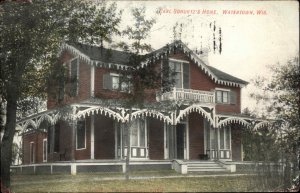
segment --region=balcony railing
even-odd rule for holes
[[[157,93],[157,101],[161,101],[174,100],[176,101],[181,100],[192,101],[204,103],[214,103],[215,99],[214,98],[215,95],[214,92],[204,91],[190,89],[174,88],[171,90],[173,91],[161,93]]]

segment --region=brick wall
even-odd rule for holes
[[[67,161],[71,160],[72,142],[72,128],[68,122],[60,120],[57,124],[61,125],[60,126],[59,152],[54,152],[53,159],[55,161],[60,161],[59,153],[64,153],[66,150],[65,160],[63,157],[61,161]],[[86,117],[86,146],[84,149],[76,150],[75,151],[75,159],[78,160],[90,159],[90,117]],[[49,155],[48,160],[50,161],[52,160],[51,155]],[[74,148],[76,149],[76,138],[75,141],[75,146]]]
[[[69,89],[70,85],[69,83],[65,84],[65,94],[63,104],[70,104],[76,102],[77,102],[90,98],[91,94],[90,92],[91,84],[91,66],[83,61],[79,60],[79,77],[78,95],[74,97],[71,97],[70,94]],[[62,55],[61,60],[61,65],[63,65],[63,63],[66,63],[67,72],[66,75],[70,76],[69,67],[68,61],[73,58],[75,57],[69,53],[65,51]],[[54,108],[58,106],[57,100],[54,99],[48,94],[47,108],[50,109]],[[56,85],[50,85],[54,88],[55,88]],[[48,89],[51,90],[51,89],[52,88]]]
[[[86,141],[85,148],[81,149],[76,149],[75,155],[75,159],[77,160],[81,160],[90,159],[91,153],[90,147],[91,143],[90,144],[91,138],[91,132],[90,134],[91,128],[91,119],[90,117],[86,117]]]
[[[241,95],[240,88],[230,86],[226,86],[217,84],[202,70],[184,54],[182,53],[177,53],[175,54],[171,54],[170,57],[171,58],[182,60],[189,61],[190,65],[190,88],[196,90],[211,91],[217,88],[229,89],[235,91],[237,96],[237,103],[235,104],[218,104],[216,105],[216,109],[217,113],[239,113],[241,112],[241,108],[240,95]]]
[[[47,138],[47,134],[43,132],[37,132],[29,134],[24,134],[23,139],[23,164],[30,164],[30,143],[33,142],[34,144],[35,158],[35,163],[42,163],[43,161],[43,139],[45,139]]]
[[[241,134],[241,126],[237,124],[232,124],[231,131],[231,137],[232,153],[232,160],[237,161],[241,161],[242,159],[242,151]]]
[[[109,69],[102,68],[100,67],[96,67],[95,70],[95,84],[94,82],[95,88],[95,97],[99,98],[108,99],[114,98],[115,99],[121,98],[126,98],[127,94],[123,92],[108,90],[110,89],[104,89],[103,86],[103,75],[109,73],[114,73],[118,74],[118,71],[113,70]]]
[[[149,159],[155,160],[159,160],[164,159],[164,122],[154,118],[148,118],[149,140]]]
[[[213,82],[210,77],[193,62],[189,60],[187,56],[181,52],[179,52],[175,54],[174,53],[170,54],[170,58],[185,60],[190,62],[190,88],[197,90],[211,91],[216,88],[220,88],[231,89],[237,93],[237,104],[220,104],[216,105],[217,113],[240,113],[241,104],[240,99],[241,91],[240,93],[240,88],[221,85],[219,85]],[[91,69],[90,65],[86,64],[82,61],[80,61],[79,70],[79,79],[80,77],[79,85],[79,94],[75,97],[71,97],[66,95],[64,103],[69,104],[74,102],[78,102],[85,99],[89,98],[91,94],[90,91]],[[95,96],[98,98],[126,98],[127,94],[125,93],[103,89],[103,74],[111,72],[119,73],[117,71],[98,67],[95,67],[95,83],[94,81],[95,89]],[[156,91],[152,90],[148,90],[146,95],[148,101],[155,101],[155,95]],[[69,61],[73,56],[67,52],[64,52],[62,56],[62,61]],[[49,98],[48,103],[48,107],[49,109],[53,108],[57,105],[56,101]],[[160,60],[155,64],[158,71],[160,68]]]
[[[95,159],[114,159],[115,157],[115,131],[113,121],[113,119],[100,115],[95,115],[95,126],[94,130],[95,138]]]
[[[71,156],[72,142],[72,128],[69,124],[68,122],[64,121],[61,120],[60,122],[59,120],[57,124],[60,124],[60,135],[59,144],[60,142],[59,148],[59,152],[55,152],[54,158],[57,162],[59,159],[59,153],[65,151],[66,149],[66,154],[65,159],[67,160],[71,160]]]
[[[204,126],[203,117],[198,113],[192,113],[190,114],[189,115],[189,158],[193,160],[194,159],[199,159],[199,154],[204,154]]]

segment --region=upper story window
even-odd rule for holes
[[[190,74],[189,63],[186,61],[177,60],[173,59],[170,59],[169,62],[169,66],[170,70],[173,75],[173,76],[170,77],[175,79],[175,84],[174,86],[177,88],[181,88],[188,89],[190,88]]]
[[[70,60],[70,77],[71,81],[70,88],[70,94],[71,96],[75,96],[78,95],[78,87],[79,83],[78,85],[79,71],[79,59],[77,58]]]
[[[121,75],[119,74],[113,73],[103,74],[103,87],[104,89],[115,90],[119,90],[125,92],[127,92],[129,89],[128,83],[124,81],[121,80]]]
[[[216,89],[216,103],[227,104],[236,104],[236,92],[230,90],[222,89]]]

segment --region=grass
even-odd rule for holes
[[[156,178],[146,179],[132,179],[128,181],[124,180],[124,175],[119,173],[105,174],[107,173],[89,174],[79,174],[74,176],[70,175],[16,175],[12,176],[12,190],[17,193],[22,192],[237,192],[260,191],[266,191],[266,189],[262,190],[254,182],[256,176],[218,176],[216,177],[208,175],[204,177],[198,176],[184,176],[171,172],[136,172],[131,174],[131,177],[160,176],[178,176],[175,178],[166,178],[160,179]]]

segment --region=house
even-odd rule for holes
[[[223,163],[230,161],[242,161],[242,154],[241,127],[261,127],[268,123],[263,120],[255,120],[241,115],[241,93],[247,82],[219,70],[206,64],[205,54],[196,54],[180,41],[175,42],[151,53],[155,65],[160,68],[167,64],[175,74],[175,84],[173,88],[165,93],[160,90],[149,91],[145,108],[133,108],[131,119],[129,115],[129,109],[123,106],[123,101],[126,97],[127,84],[120,84],[120,71],[127,69],[128,54],[124,52],[80,44],[63,45],[60,53],[61,63],[67,70],[66,77],[73,80],[70,84],[62,85],[58,97],[52,96],[50,87],[47,105],[48,110],[28,117],[17,122],[18,127],[23,130],[23,166],[29,167],[34,164],[34,172],[41,171],[47,172],[51,166],[51,173],[63,168],[67,171],[74,170],[72,164],[77,163],[75,171],[107,171],[124,171],[124,160],[128,154],[127,128],[131,126],[130,141],[132,168],[142,170],[147,163],[150,169],[164,169],[177,168],[176,164],[181,168],[191,161],[197,161],[207,159],[212,162],[217,159]],[[63,111],[57,104],[58,99],[66,105]],[[147,67],[147,61],[141,66]],[[66,91],[71,91],[67,96]]]

